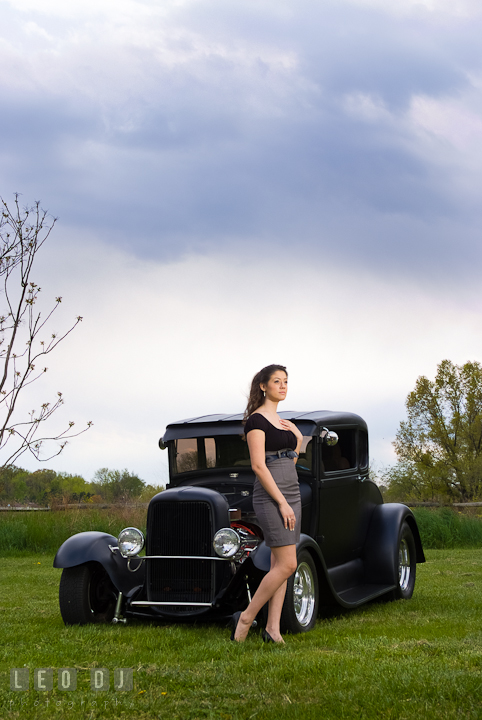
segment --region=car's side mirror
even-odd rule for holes
[[[333,431],[329,431],[326,427],[322,427],[320,432],[320,436],[322,440],[322,442],[329,446],[335,446],[338,442],[338,434]]]

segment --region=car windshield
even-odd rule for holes
[[[250,460],[248,447],[246,441],[239,435],[226,436],[191,438],[181,438],[174,441],[175,454],[174,474],[217,468],[229,468],[241,466],[250,467]]]
[[[215,468],[220,469],[228,469],[242,467],[250,468],[250,460],[247,442],[239,435],[225,435],[216,437],[180,438],[174,441],[174,455],[173,470],[174,474],[204,470]],[[298,469],[311,470],[312,465],[311,437],[304,437],[298,462]]]

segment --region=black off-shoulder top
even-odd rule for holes
[[[265,449],[268,451],[276,451],[288,448],[294,450],[296,449],[297,441],[296,437],[292,431],[286,430],[282,430],[277,428],[261,414],[254,412],[247,420],[245,426],[245,434],[247,435],[251,430],[256,429],[262,430],[265,434]]]

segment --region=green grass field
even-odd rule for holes
[[[242,646],[229,642],[229,630],[219,625],[167,625],[132,622],[126,626],[65,627],[60,617],[57,600],[60,571],[52,568],[53,554],[5,558],[2,562],[0,678],[0,715],[1,719],[47,718],[136,718],[247,720],[343,718],[438,719],[482,718],[482,550],[427,550],[427,563],[419,566],[413,600],[374,604],[317,623],[316,629],[307,634],[287,637],[285,647],[263,645],[260,636],[253,633]],[[29,668],[30,691],[10,691],[10,669]],[[53,691],[35,691],[33,683],[35,668],[53,668]],[[58,668],[77,668],[77,690],[59,691],[57,684]],[[133,668],[133,689],[125,692],[113,690],[114,669]],[[110,689],[104,692],[90,689],[90,670],[105,667],[110,673]]]

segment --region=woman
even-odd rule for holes
[[[280,630],[280,619],[286,591],[287,580],[297,568],[296,545],[300,538],[301,504],[298,481],[295,465],[302,442],[302,434],[292,422],[280,418],[277,413],[278,403],[286,398],[288,380],[286,368],[280,365],[271,365],[262,369],[253,379],[245,415],[245,432],[249,449],[252,468],[256,475],[253,493],[253,507],[264,535],[265,542],[271,549],[271,568],[261,582],[247,609],[233,615],[233,628],[231,639],[240,642],[244,641],[252,624],[262,607],[268,602],[268,618],[263,637],[264,642],[284,643]]]

